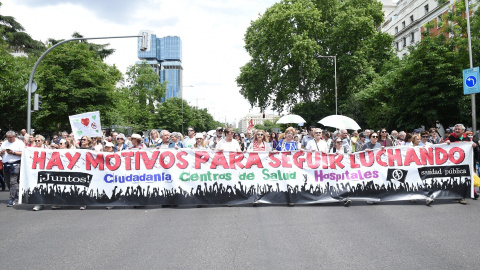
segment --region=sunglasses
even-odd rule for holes
[[[336,141],[337,145],[338,144],[342,143],[342,141]]]
[[[420,136],[423,138],[428,138],[428,136]]]
[[[188,132],[194,131],[195,130],[189,129]]]
[[[82,138],[81,141],[86,141],[87,139]]]
[[[322,134],[322,132],[315,132],[315,134]]]
[[[35,140],[35,142],[41,142],[41,140]]]
[[[381,131],[381,133],[386,133],[386,131]]]
[[[378,136],[370,136],[373,138],[378,138]]]
[[[260,134],[262,133],[258,134],[256,135],[258,136],[264,136],[264,134]]]

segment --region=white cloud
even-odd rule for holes
[[[195,1],[191,0],[165,1],[161,0],[139,1],[107,1],[103,0],[65,1],[2,0],[1,14],[15,17],[34,39],[45,41],[49,38],[67,39],[76,31],[86,37],[136,35],[141,30],[151,30],[159,37],[175,35],[182,39],[183,48],[184,85],[193,85],[194,87],[184,89],[184,98],[192,104],[208,108],[217,120],[232,122],[237,121],[249,112],[250,107],[247,101],[240,95],[235,79],[239,74],[240,67],[248,61],[249,57],[243,48],[244,44],[243,40],[246,29],[252,21],[278,0],[264,0],[260,1],[250,0],[239,1],[231,0],[213,0]],[[114,39],[91,41],[98,43],[108,43],[117,51],[105,60],[108,64],[114,64],[123,72],[138,60],[136,53],[136,38]],[[103,3],[100,5],[93,4],[99,2]]]

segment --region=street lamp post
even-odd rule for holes
[[[318,57],[325,58],[332,58],[334,59],[335,79],[335,113],[337,116],[338,112],[337,97],[337,75],[336,60],[336,56],[320,56]]]
[[[30,135],[31,133],[31,102],[32,84],[35,72],[38,66],[44,57],[51,51],[55,48],[62,44],[72,41],[82,40],[97,39],[107,39],[122,38],[126,38],[141,37],[142,39],[141,45],[142,44],[144,44],[144,41],[146,37],[143,35],[134,35],[132,36],[125,36],[103,37],[81,38],[75,38],[62,41],[54,45],[42,54],[36,62],[31,72],[27,86],[28,91],[27,96],[27,131]]]

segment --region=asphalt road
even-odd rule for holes
[[[468,199],[468,206],[449,201],[436,201],[430,208],[422,202],[415,203],[405,202],[369,205],[355,201],[349,208],[338,204],[299,206],[294,207],[265,205],[254,207],[249,206],[192,208],[188,207],[165,208],[155,207],[136,208],[119,207],[109,210],[97,207],[81,211],[75,206],[52,211],[50,207],[38,212],[31,211],[33,205],[19,205],[7,208],[8,192],[0,192],[0,213],[2,229],[0,251],[0,269],[7,269],[341,269],[480,269],[480,231],[479,220],[480,202]]]

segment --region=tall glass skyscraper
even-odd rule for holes
[[[161,38],[157,38],[156,35],[148,31],[140,31],[143,32],[148,32],[146,48],[141,49],[140,38],[138,38],[138,49],[137,47],[138,57],[141,61],[137,62],[138,63],[145,60],[152,66],[160,77],[160,82],[167,82],[166,85],[167,88],[165,98],[162,98],[162,102],[169,98],[174,97],[182,98],[183,70],[182,63],[182,45],[180,37],[176,36],[169,36]]]

